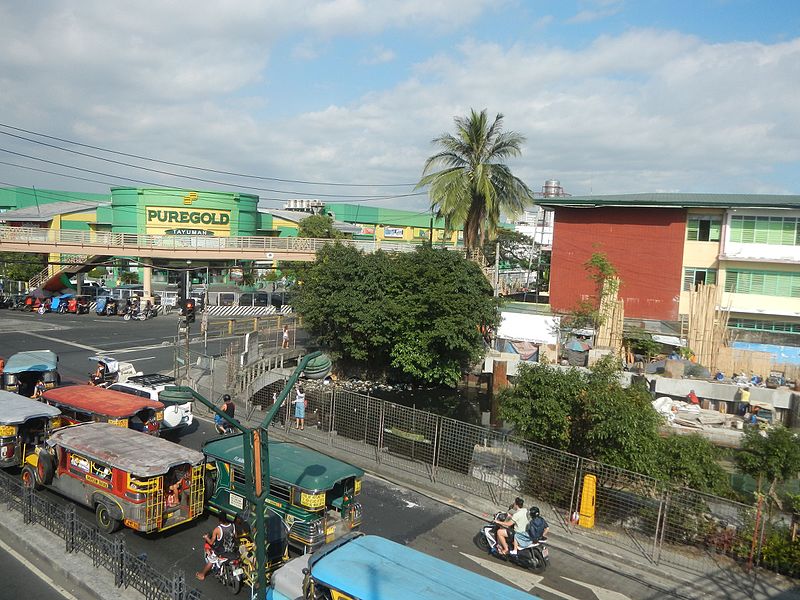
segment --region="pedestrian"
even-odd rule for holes
[[[288,349],[289,347],[289,330],[288,325],[284,325],[282,337],[282,348],[284,349]]]
[[[697,395],[696,394],[694,389],[692,389],[687,396],[687,400],[690,404],[695,405],[699,405],[700,401]]]
[[[748,385],[740,389],[740,395],[739,400],[740,404],[739,411],[740,416],[744,416],[749,410],[750,398],[750,391]]]
[[[297,387],[295,400],[293,401],[294,407],[294,413],[296,421],[295,429],[304,430],[304,423],[306,403],[305,395],[302,386],[298,385]]]

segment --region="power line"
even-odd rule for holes
[[[113,154],[166,165],[251,179],[308,185],[320,185],[336,187],[402,187],[415,186],[417,183],[377,184],[364,184],[333,182],[318,182],[305,180],[289,179],[246,174],[173,162],[114,150],[75,141],[17,127],[6,124],[0,122],[0,127],[22,132],[41,137]],[[22,136],[12,136],[62,150],[96,158],[100,160],[111,160],[47,144]],[[13,135],[6,132],[0,132],[6,135]]]

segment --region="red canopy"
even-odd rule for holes
[[[126,418],[134,415],[142,409],[149,408],[159,411],[166,407],[163,403],[146,398],[93,386],[82,386],[77,385],[51,389],[44,392],[42,399],[53,404],[72,408],[83,412],[92,413],[113,418]]]

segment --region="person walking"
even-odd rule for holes
[[[288,325],[284,325],[282,337],[282,348],[284,349],[288,349],[289,347],[289,340],[290,338]]]
[[[296,391],[296,396],[293,402],[294,406],[294,414],[296,421],[295,429],[304,430],[304,423],[306,403],[305,394],[302,386],[298,385]]]

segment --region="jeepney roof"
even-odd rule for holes
[[[330,489],[335,482],[351,477],[363,477],[364,471],[354,466],[309,449],[294,444],[269,440],[269,457],[270,477],[312,491]],[[206,442],[203,446],[203,452],[209,457],[242,467],[244,467],[242,439],[240,434]]]
[[[77,410],[114,418],[123,418],[132,416],[142,409],[149,408],[156,410],[162,410],[166,407],[163,403],[146,398],[98,387],[86,385],[76,385],[46,390],[42,396],[44,400],[60,405],[68,406]]]
[[[85,423],[59,429],[52,433],[46,443],[51,446],[60,446],[139,477],[150,477],[166,473],[172,467],[187,463],[194,465],[202,463],[204,457],[202,453],[167,440],[106,423]]]
[[[51,418],[59,415],[60,411],[56,407],[50,406],[38,401],[8,391],[0,390],[0,424],[7,425],[13,425],[25,423],[29,419],[44,417]]]
[[[408,547],[378,536],[367,535],[356,537],[339,545],[326,554],[324,547],[312,556],[310,561],[312,578],[330,587],[344,591],[347,595],[364,600],[439,600],[443,598],[459,598],[465,600],[533,600],[535,596]]]
[[[30,371],[51,371],[57,369],[57,363],[58,359],[55,352],[48,350],[39,350],[35,351],[27,351],[16,353],[10,356],[4,367],[4,372],[14,374]]]

